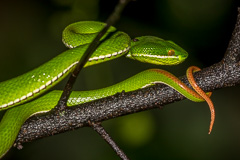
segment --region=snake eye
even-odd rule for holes
[[[136,38],[135,38],[131,40],[134,42],[136,42],[140,40]]]
[[[168,56],[172,56],[175,55],[175,51],[172,49],[171,48],[168,52]]]

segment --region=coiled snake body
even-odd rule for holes
[[[52,91],[28,103],[28,101],[33,99],[45,92],[66,77],[74,68],[92,40],[105,24],[100,22],[83,21],[71,24],[63,31],[63,41],[70,49],[62,53],[56,57],[37,68],[31,71],[12,79],[0,83],[0,110],[9,109],[5,114],[0,123],[0,158],[10,149],[14,142],[22,124],[31,116],[38,113],[48,112],[56,105],[61,95],[62,91]],[[130,38],[126,33],[118,31],[113,27],[111,27],[103,38],[104,40],[90,58],[85,67],[93,65],[114,59],[124,55],[129,58],[144,62],[162,65],[173,65],[178,64],[185,60],[188,55],[186,51],[171,41],[166,41],[160,38],[149,36],[138,37],[132,40]],[[66,105],[71,106],[91,101],[113,95],[124,90],[127,92],[139,89],[157,83],[164,83],[170,86],[191,100],[196,101],[202,101],[204,100],[193,91],[188,88],[174,76],[168,72],[158,69],[151,69],[142,72],[126,80],[114,85],[102,89],[87,91],[73,91]]]

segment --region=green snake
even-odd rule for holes
[[[50,111],[57,103],[61,95],[62,91],[55,90],[41,96],[40,95],[48,90],[58,83],[73,71],[73,70],[83,54],[98,32],[104,27],[104,23],[92,21],[84,21],[80,22],[74,23],[65,28],[63,32],[63,42],[69,49],[42,65],[35,69],[17,77],[0,83],[0,110],[8,109],[1,121],[0,126],[0,158],[3,157],[13,144],[23,123],[30,117],[33,115]],[[157,37],[147,36],[138,37],[131,40],[129,36],[125,33],[120,31],[116,31],[115,27],[110,27],[108,31],[102,39],[103,41],[90,58],[86,64],[85,67],[93,65],[114,59],[123,56],[143,62],[161,65],[175,65],[181,63],[187,58],[188,54],[186,51],[172,41],[167,41]],[[113,95],[124,90],[128,92],[159,83],[167,84],[189,99],[196,102],[203,101],[202,97],[193,91],[189,89],[174,76],[168,72],[158,69],[151,69],[142,72],[126,80],[114,85],[102,89],[86,91],[73,91],[70,96],[67,103],[68,106],[72,106],[92,101],[98,99]]]

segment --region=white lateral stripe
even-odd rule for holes
[[[147,84],[141,87],[142,89],[153,85],[151,84]]]
[[[52,84],[52,81],[50,79],[46,84],[46,86],[48,86]]]
[[[34,94],[39,92],[41,90],[37,88],[37,90],[36,88],[33,92]]]
[[[8,106],[9,105],[5,104],[0,107],[0,108],[4,108]]]
[[[105,55],[106,58],[109,58],[113,55],[110,54]]]
[[[63,75],[62,71],[61,73],[59,73],[57,77],[59,78]]]
[[[66,73],[74,66],[79,62],[77,61],[73,63],[64,70],[62,71],[64,72],[61,72],[51,80],[47,81],[46,83],[42,85],[38,88],[37,88],[31,92],[29,92],[29,93],[25,95],[20,98],[18,98],[14,100],[0,106],[0,109],[5,108],[9,106],[13,105],[27,99],[27,98],[31,97],[35,94],[36,94],[45,89],[46,89],[46,87],[50,85],[54,82],[56,81]]]
[[[9,106],[14,104],[14,101],[12,101],[7,104]]]
[[[128,47],[124,49],[119,51],[120,52],[115,52],[111,54],[103,55],[99,55],[101,56],[89,58],[89,61],[96,61],[101,59],[102,60],[106,58],[111,58],[112,56],[116,56],[121,54],[124,53],[129,50],[130,47]]]
[[[31,92],[27,94],[27,98],[32,96],[33,94],[33,92]]]
[[[46,87],[47,86],[43,85],[38,89],[42,90],[46,88]]]
[[[161,59],[162,58],[174,58],[178,59],[180,57],[176,56],[169,56],[165,55],[167,56],[161,55],[155,55],[141,54],[133,54],[133,57],[136,56],[148,57],[153,58],[157,58]]]
[[[16,103],[20,102],[20,99],[16,99],[15,101],[14,99],[14,103]]]
[[[118,52],[115,52],[111,55],[114,56],[118,55]]]
[[[63,72],[64,75],[68,70],[69,69],[65,69]]]
[[[20,99],[21,101],[26,99],[28,97],[26,96],[22,96]]]
[[[52,80],[52,83],[56,81],[58,78],[56,75]]]

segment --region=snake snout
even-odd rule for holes
[[[187,53],[186,55],[179,55],[179,61],[182,62],[188,57]]]

